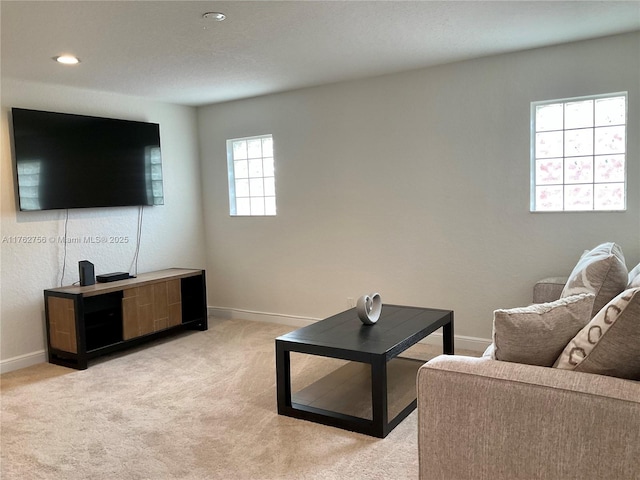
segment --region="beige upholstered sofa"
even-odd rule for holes
[[[442,355],[428,362],[418,371],[418,422],[420,479],[425,480],[443,479],[450,480],[521,480],[540,479],[563,480],[640,480],[640,382],[613,376],[499,360],[487,353],[481,358]],[[555,301],[565,290],[564,278],[554,278],[537,284],[534,289],[534,299],[537,303]],[[637,308],[630,320],[640,324]]]

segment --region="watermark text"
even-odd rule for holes
[[[125,244],[130,242],[129,236],[111,236],[107,235],[87,236],[53,236],[31,235],[10,235],[8,236],[2,236],[1,243],[4,244],[87,244]]]

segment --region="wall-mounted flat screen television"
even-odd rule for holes
[[[159,205],[164,204],[159,125],[153,123],[13,108],[11,112],[18,202],[21,211],[78,208]]]

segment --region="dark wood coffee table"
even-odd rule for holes
[[[311,421],[383,438],[417,407],[415,381],[417,368],[425,362],[395,358],[404,351],[438,329],[443,327],[443,354],[454,354],[453,323],[453,311],[446,310],[390,305],[384,305],[380,318],[376,324],[368,326],[361,323],[354,308],[276,338],[277,405],[279,414]],[[357,363],[347,364],[299,392],[292,394],[291,361],[291,351],[351,361]],[[359,386],[365,388],[370,415],[363,415],[341,408],[332,408],[330,399],[336,399],[342,387],[353,395]],[[337,403],[354,405],[363,403],[361,398],[347,398]],[[392,403],[396,413],[389,416],[389,408]]]

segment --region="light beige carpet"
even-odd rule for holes
[[[415,411],[383,440],[280,415],[276,413],[274,338],[294,329],[290,326],[234,320],[211,319],[208,332],[187,332],[161,341],[92,361],[88,370],[78,371],[46,363],[1,375],[1,455],[0,476],[1,480],[62,479],[67,480],[264,479],[418,479],[417,428]],[[303,387],[330,364],[317,357],[301,355],[292,360],[292,375]],[[413,348],[426,359],[439,353],[437,348],[420,345]]]

